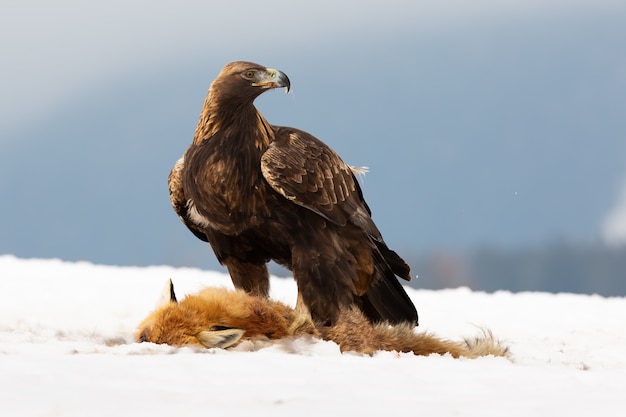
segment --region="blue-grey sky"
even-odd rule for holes
[[[389,244],[401,252],[486,245],[535,245],[554,239],[624,241],[626,170],[626,24],[626,5],[621,1],[485,1],[318,1],[306,5],[287,1],[177,2],[149,1],[7,1],[0,4],[0,114],[0,181],[1,201],[0,253],[129,264],[168,263],[193,265],[211,252],[185,230],[169,209],[165,181],[170,167],[189,144],[206,90],[224,63],[242,58],[286,71],[293,83],[293,94],[268,93],[256,102],[270,122],[304,128],[333,146],[348,163],[371,167],[362,185],[376,221]]]
[[[3,60],[0,89],[3,93],[0,99],[1,127],[19,126],[35,114],[48,112],[89,88],[130,72],[154,72],[155,68],[175,65],[176,61],[205,55],[225,62],[244,52],[259,60],[268,52],[284,51],[281,62],[286,64],[300,58],[299,54],[312,45],[325,45],[340,42],[348,44],[362,37],[381,37],[409,31],[425,34],[453,32],[465,25],[485,26],[493,23],[571,14],[587,10],[601,11],[624,10],[623,2],[616,0],[507,0],[388,0],[384,1],[358,0],[333,1],[329,0],[295,4],[287,0],[213,2],[202,0],[182,0],[174,4],[168,1],[128,0],[89,1],[59,0],[52,2],[41,0],[4,0],[0,6],[0,49]]]

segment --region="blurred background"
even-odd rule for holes
[[[476,290],[537,290],[626,295],[626,2],[606,0],[467,0],[316,1],[305,4],[285,0],[247,1],[182,0],[177,2],[137,0],[78,1],[4,0],[0,5],[0,253],[120,265],[168,265],[221,269],[209,247],[189,233],[170,208],[166,181],[170,168],[190,144],[207,88],[226,62],[245,59],[284,71],[292,80],[293,92],[270,91],[255,102],[271,123],[305,129],[333,147],[347,163],[370,167],[361,185],[386,242],[411,263],[415,277],[411,284],[418,288],[470,287]],[[273,266],[274,273],[288,276],[288,272]]]

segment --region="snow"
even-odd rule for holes
[[[454,359],[448,356],[419,357],[382,351],[372,357],[340,353],[335,343],[302,339],[253,352],[191,349],[133,342],[134,327],[154,308],[166,280],[172,277],[179,297],[208,285],[232,287],[228,276],[221,272],[169,267],[121,267],[36,259],[24,260],[6,254],[0,258],[0,416],[164,416],[200,414],[268,415],[277,416],[361,415],[486,416],[623,415],[626,408],[626,299],[588,295],[498,292],[491,294],[472,291],[466,288],[433,291],[406,289],[420,311],[420,328],[454,340],[474,335],[484,326],[511,348],[512,358]],[[295,302],[295,285],[292,279],[272,278],[272,297],[291,304]]]

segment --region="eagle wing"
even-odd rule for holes
[[[359,227],[375,240],[382,240],[380,233],[371,218],[371,212],[363,198],[362,192],[351,167],[342,160],[332,149],[309,133],[293,128],[275,127],[275,138],[261,158],[261,169],[265,179],[273,189],[292,202],[313,211],[336,225],[344,226],[349,222]]]
[[[366,238],[360,247],[365,251],[371,251],[375,272],[359,276],[353,284],[361,289],[354,293],[359,295],[361,308],[366,312],[367,316],[376,321],[403,322],[418,323],[418,317],[414,305],[395,276],[410,280],[410,268],[402,258],[385,244],[371,217],[371,213],[364,199],[352,168],[348,165],[328,146],[308,133],[293,128],[275,127],[275,138],[261,158],[261,169],[264,177],[271,187],[290,201],[312,211],[339,226],[353,225],[362,230]]]
[[[192,233],[199,239],[208,243],[207,237],[203,230],[197,226],[191,221],[186,197],[185,196],[182,177],[184,169],[184,157],[181,157],[176,163],[170,172],[168,179],[168,186],[171,204],[174,210],[181,220]]]

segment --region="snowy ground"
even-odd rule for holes
[[[0,255],[0,416],[125,416],[236,415],[309,416],[330,415],[389,416],[395,414],[429,416],[621,416],[626,414],[626,299],[564,294],[498,292],[492,295],[464,289],[425,291],[408,290],[420,313],[421,328],[455,340],[478,333],[478,327],[486,327],[511,347],[512,361],[491,357],[471,360],[437,356],[423,357],[381,351],[373,357],[341,353],[333,343],[304,341],[254,352],[181,349],[158,345],[133,343],[134,328],[154,307],[166,279],[172,277],[179,297],[207,285],[231,286],[229,278],[220,272],[164,267],[134,268],[63,262],[56,260],[24,260]],[[295,299],[295,285],[292,280],[272,278],[272,297],[292,304]]]

